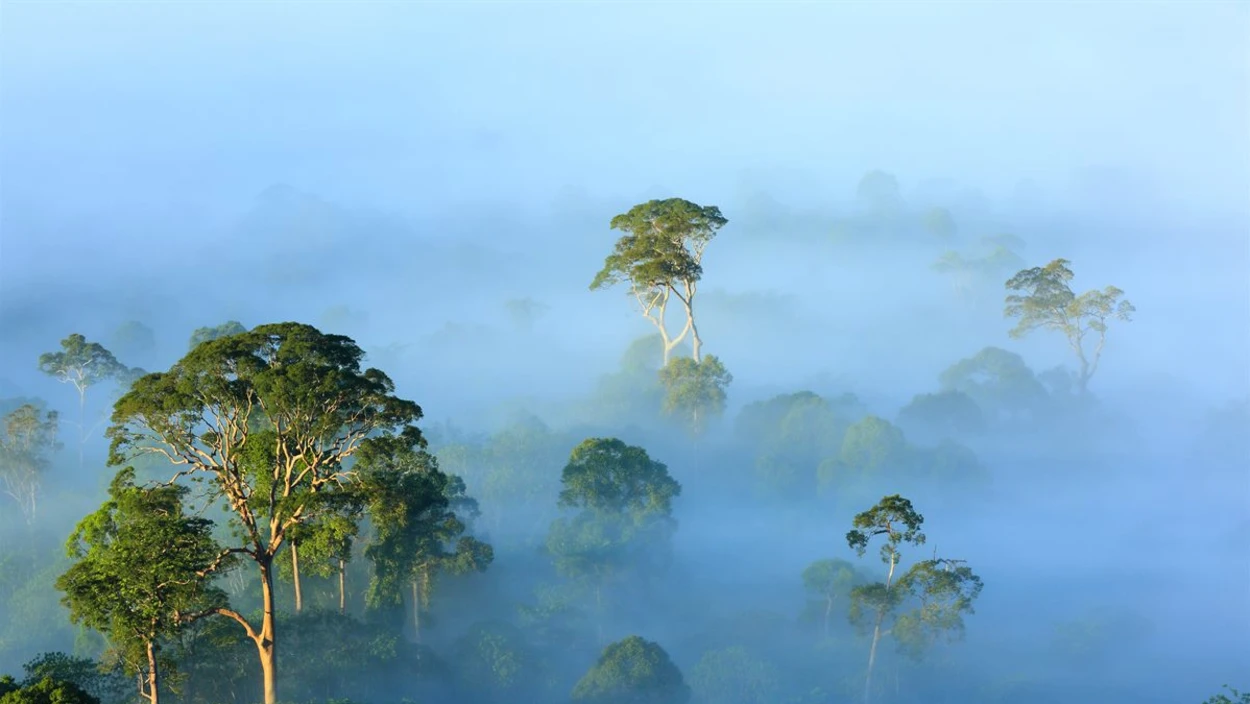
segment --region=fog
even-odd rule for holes
[[[444,472],[461,476],[481,511],[469,531],[495,549],[484,572],[440,577],[420,634],[405,610],[369,607],[365,530],[350,565],[352,638],[397,637],[390,660],[332,630],[309,630],[310,613],[338,614],[337,582],[309,576],[303,614],[291,614],[291,582],[279,580],[278,603],[294,650],[277,677],[283,701],[565,702],[608,644],[636,634],[663,647],[699,703],[861,701],[870,637],[850,625],[845,597],[822,632],[801,575],[817,559],[846,559],[864,581],[886,579],[874,542],[861,558],[846,543],[854,515],[899,492],[924,516],[925,546],[903,548],[904,567],[934,556],[963,560],[985,583],[960,637],[911,660],[882,642],[873,702],[1202,702],[1226,684],[1250,690],[1250,6],[1240,3],[193,3],[13,1],[0,5],[0,413],[35,400],[60,414],[60,448],[44,472],[34,520],[0,494],[0,676],[51,650],[108,662],[107,640],[72,622],[53,583],[72,563],[61,548],[76,524],[108,498],[107,419],[123,388],[110,382],[89,388],[81,416],[75,389],[39,371],[39,357],[74,332],[105,346],[126,366],[164,372],[187,354],[192,331],[234,320],[247,327],[293,320],[351,338],[425,414],[420,423]],[[695,310],[702,343],[732,374],[724,407],[695,438],[661,410],[660,343],[624,286],[588,290],[620,235],[608,223],[637,204],[671,197],[720,208],[728,222],[707,247]],[[681,485],[666,568],[620,584],[605,607],[559,570],[545,543],[557,517],[562,469],[585,438],[617,438],[646,449]],[[1069,260],[1076,294],[1115,285],[1136,308],[1131,321],[1112,320],[1087,395],[1066,388],[1078,363],[1062,332],[1040,329],[1016,339],[1004,314],[1004,281],[1057,259]],[[161,695],[182,702],[260,701],[257,653],[234,623],[210,617],[227,645],[202,646],[177,664],[190,684]],[[868,415],[902,430],[907,460],[847,449]],[[240,611],[260,608],[250,563],[218,580]],[[764,403],[806,390],[824,399],[819,422]],[[977,426],[961,425],[956,407],[918,410],[922,393],[968,398]],[[485,657],[483,627],[503,640],[521,675]],[[736,667],[712,656],[738,646],[749,652]],[[144,466],[145,481],[173,477],[168,468]],[[679,330],[683,313],[672,303],[668,326]]]

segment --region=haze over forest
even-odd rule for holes
[[[0,676],[0,704],[41,701],[38,687],[68,687],[83,702],[290,702],[800,704],[855,702],[1243,702],[1250,676],[1250,8],[1244,3],[268,3],[10,2],[0,4],[0,568]],[[163,630],[145,644],[80,618],[123,605],[70,568],[122,553],[66,554],[81,522],[106,503],[150,522],[126,541],[176,534],[206,555],[239,544],[237,508],[180,477],[163,461],[109,454],[139,447],[126,433],[151,419],[182,373],[204,385],[229,355],[263,355],[266,343],[293,350],[286,363],[368,384],[395,406],[328,468],[345,473],[320,490],[354,508],[299,508],[273,556],[278,692],[266,691],[257,647],[232,617],[183,618],[192,610],[226,609],[261,624],[263,580],[251,555],[208,564],[191,547],[179,552],[185,589],[156,607]],[[113,361],[81,397],[65,377],[65,361],[97,342]],[[665,299],[671,358],[630,289]],[[149,643],[164,675],[152,689],[142,647]],[[304,576],[292,575],[292,541],[306,549]],[[258,415],[251,447],[275,442]],[[898,531],[920,514],[925,541]],[[1066,326],[1082,300],[1083,339]],[[696,329],[683,329],[692,283]]]

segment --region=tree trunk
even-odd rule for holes
[[[694,322],[694,317],[692,309],[688,310],[689,324],[692,336],[692,354],[693,360],[697,363],[701,362],[701,352],[702,342],[697,327]]]
[[[826,638],[829,636],[831,615],[833,604],[833,599],[830,595],[827,599],[826,607],[824,615],[823,633]]]
[[[340,557],[338,567],[339,589],[339,611],[341,615],[345,615],[346,596],[345,561]]]
[[[264,704],[277,704],[276,683],[276,670],[277,664],[276,649],[275,612],[272,568],[270,563],[260,563],[263,611],[262,627],[255,641],[258,649],[258,653],[263,674]]]
[[[80,401],[79,425],[80,431],[80,440],[78,450],[80,472],[84,467],[84,448],[86,439],[85,416],[85,387],[79,387]]]
[[[302,613],[302,588],[299,569],[298,548],[298,541],[293,539],[290,541],[290,549],[292,560],[292,569],[295,598],[295,610],[297,614]]]
[[[884,610],[879,612],[877,620],[874,629],[873,638],[870,649],[870,653],[865,684],[864,699],[865,703],[869,702],[871,697],[873,671],[875,664],[875,658],[881,634],[881,627],[885,614]]]
[[[147,698],[151,704],[159,704],[158,701],[158,668],[155,653],[154,643],[149,640],[146,645],[148,665],[148,687]]]
[[[415,577],[411,585],[412,593],[412,607],[414,634],[415,641],[419,644],[421,640],[421,622],[420,615],[421,605],[419,581]]]

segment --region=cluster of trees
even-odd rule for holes
[[[748,404],[737,418],[728,454],[748,458],[746,482],[761,496],[793,504],[816,496],[848,509],[886,495],[851,520],[845,555],[818,558],[793,579],[808,595],[803,611],[818,656],[810,667],[859,662],[843,680],[801,693],[787,682],[787,671],[752,647],[712,638],[686,676],[660,642],[618,632],[667,598],[683,484],[643,447],[608,434],[576,435],[530,420],[483,439],[419,429],[423,408],[399,396],[385,372],[362,366],[364,354],[352,339],[293,322],[246,328],[236,321],[194,331],[184,357],[161,373],[125,366],[104,346],[71,334],[38,367],[79,392],[79,464],[88,437],[86,390],[109,380],[119,389],[107,431],[113,475],[106,502],[79,522],[66,543],[67,565],[54,581],[74,623],[100,636],[101,664],[62,656],[33,661],[24,680],[0,679],[0,702],[121,702],[138,695],[154,704],[166,695],[197,702],[255,698],[234,684],[252,674],[266,703],[336,691],[383,698],[394,680],[452,683],[463,701],[688,702],[815,702],[887,698],[901,687],[884,645],[917,662],[962,635],[983,583],[964,561],[943,556],[915,559],[926,540],[923,517],[902,494],[981,482],[987,471],[962,439],[1055,412],[1055,399],[1084,397],[1101,360],[1110,319],[1128,320],[1135,309],[1116,287],[1076,294],[1067,260],[1016,272],[1006,283],[1005,316],[1016,321],[1013,338],[1041,329],[1059,332],[1071,348],[1080,369],[1035,375],[1017,354],[992,346],[942,372],[936,392],[918,394],[892,421],[872,413],[857,397],[798,392]],[[718,208],[672,198],[642,203],[610,221],[622,233],[590,288],[622,285],[658,334],[636,342],[611,385],[631,404],[702,441],[725,410],[732,376],[718,357],[705,353],[695,305],[707,247],[727,221]],[[58,449],[59,414],[32,400],[6,406],[0,438],[0,485],[33,523],[42,479]],[[435,600],[475,602],[491,613],[432,646],[425,637],[441,614]],[[512,586],[483,587],[472,580],[488,569],[530,587],[515,619],[497,618],[491,602],[515,597]],[[897,212],[897,186],[881,175],[861,185],[861,199],[876,216]],[[985,268],[1017,267],[1015,243],[1004,237]],[[130,325],[117,338],[133,350],[151,346],[151,330]],[[925,225],[945,239],[955,232],[949,212],[932,211]],[[544,558],[510,566],[501,548],[536,548]],[[543,312],[527,298],[509,305],[520,326]],[[666,318],[672,303],[684,320],[675,334]],[[861,560],[877,548],[882,568]],[[600,653],[586,668],[575,653]],[[713,482],[733,480],[727,468]]]

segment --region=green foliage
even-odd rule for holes
[[[644,574],[668,564],[671,536],[677,525],[671,516],[671,502],[681,491],[681,485],[670,476],[665,465],[650,458],[644,449],[627,445],[618,439],[591,438],[574,448],[563,471],[559,506],[580,511],[574,516],[557,518],[549,529],[546,545],[561,574],[588,582],[599,592],[611,580],[631,571]]]
[[[72,384],[80,395],[85,395],[88,388],[104,381],[117,378],[126,372],[127,368],[116,359],[113,354],[98,343],[88,342],[82,334],[72,334],[60,342],[62,351],[41,354],[38,361],[40,370],[62,382]]]
[[[634,288],[642,290],[673,286],[685,281],[696,281],[703,275],[699,261],[704,247],[728,221],[715,206],[703,206],[681,199],[648,201],[612,218],[610,228],[624,233],[590,285],[592,290],[627,281]]]
[[[136,320],[131,320],[124,323],[114,331],[111,342],[112,346],[124,357],[141,359],[152,353],[156,347],[155,335],[151,328]]]
[[[916,563],[898,580],[898,593],[916,600],[918,604],[914,609],[899,616],[891,631],[905,653],[917,659],[943,637],[949,641],[960,639],[964,632],[963,615],[973,613],[972,605],[982,590],[982,581],[966,566],[956,564],[951,561],[934,559]]]
[[[1049,400],[1047,392],[1024,361],[1018,354],[996,347],[986,347],[972,357],[960,360],[943,371],[939,378],[942,392],[961,392],[973,400],[993,422],[1011,421],[1018,418],[1035,419],[1046,412]]]
[[[756,657],[740,645],[728,648],[705,652],[691,671],[690,683],[696,704],[773,704],[781,699],[781,675],[773,664]]]
[[[779,498],[796,499],[812,495],[817,485],[817,469],[824,458],[836,454],[848,425],[843,415],[826,399],[809,391],[780,395],[766,401],[752,403],[743,408],[735,422],[734,436],[746,444],[755,457],[754,466],[757,487],[763,494]]]
[[[476,623],[453,646],[453,668],[462,687],[474,702],[496,702],[535,701],[542,695],[544,668],[541,658],[527,646],[524,633],[514,626],[503,622]]]
[[[637,636],[630,636],[606,647],[597,662],[578,682],[572,692],[572,701],[589,704],[687,704],[691,693],[679,670],[671,661],[667,653],[657,644]]]
[[[246,332],[247,328],[237,321],[231,320],[216,326],[208,326],[195,329],[190,336],[188,344],[188,351],[193,350],[202,343]]]
[[[698,362],[688,357],[673,358],[659,373],[660,380],[666,391],[663,407],[664,414],[679,418],[689,432],[696,437],[705,433],[710,419],[723,415],[727,399],[726,388],[734,379],[716,356],[708,355]]]
[[[230,567],[229,555],[212,539],[212,521],[187,515],[182,502],[189,489],[174,484],[145,489],[135,486],[133,468],[120,470],[110,486],[109,499],[99,510],[81,521],[67,543],[67,553],[78,561],[56,581],[56,588],[64,593],[63,603],[69,608],[71,620],[105,634],[127,674],[148,673],[148,648],[174,637],[185,624],[184,617],[226,604],[225,593],[209,586],[203,574]]]
[[[435,576],[441,573],[456,574],[485,570],[493,559],[492,547],[464,534],[467,527],[456,512],[454,503],[476,507],[464,493],[464,483],[440,471],[435,456],[411,446],[393,444],[380,451],[385,446],[374,446],[363,451],[358,463],[369,517],[375,533],[364,552],[375,568],[367,599],[372,606],[401,603],[403,586],[416,584],[419,602],[412,605],[418,611],[426,606]]]
[[[807,567],[802,574],[803,585],[808,596],[808,601],[804,616],[819,621],[822,634],[827,637],[830,632],[832,616],[835,605],[848,599],[853,588],[863,580],[851,563],[841,559],[822,559],[814,562]]]
[[[102,704],[98,700],[73,683],[55,680],[50,677],[46,677],[36,682],[15,687],[11,679],[7,681],[0,680],[0,704]]]
[[[1020,338],[1039,328],[1062,332],[1080,362],[1078,382],[1081,391],[1085,392],[1089,380],[1097,370],[1105,342],[1108,321],[1113,318],[1128,322],[1136,310],[1132,303],[1122,298],[1125,292],[1113,286],[1076,295],[1068,285],[1074,276],[1067,260],[1057,259],[1044,266],[1020,271],[1005,283],[1008,290],[1004,312],[1005,317],[1018,319],[1010,334],[1013,338]],[[1086,339],[1092,336],[1096,337],[1093,350],[1087,350]]]
[[[43,653],[22,666],[25,673],[24,683],[29,686],[40,682],[45,679],[72,684],[104,704],[121,704],[132,699],[133,682],[117,669],[106,669],[92,659],[72,656],[62,652]]]
[[[870,414],[848,427],[836,456],[824,460],[818,469],[818,479],[821,492],[827,494],[839,491],[857,493],[877,484],[877,480],[884,478],[895,480],[907,473],[911,467],[915,456],[902,431],[888,421]]]
[[[53,453],[60,449],[61,445],[57,440],[58,424],[58,413],[54,411],[43,412],[41,408],[33,404],[25,404],[5,416],[0,431],[0,488],[16,502],[28,525],[34,523],[43,476],[51,465]]]
[[[926,537],[920,529],[925,519],[913,507],[909,500],[896,494],[884,497],[872,508],[856,515],[853,520],[853,529],[847,533],[846,538],[849,546],[862,556],[872,538],[884,535],[885,541],[881,549],[882,561],[893,566],[900,556],[899,548],[903,543],[918,546],[924,544]]]
[[[899,423],[937,436],[975,434],[984,430],[985,426],[984,414],[980,406],[967,394],[961,391],[952,389],[933,393],[918,394],[899,413]]]
[[[1228,694],[1221,693],[1213,696],[1204,701],[1203,704],[1250,704],[1250,691],[1246,692],[1242,692],[1227,685],[1223,687],[1228,690]]]

